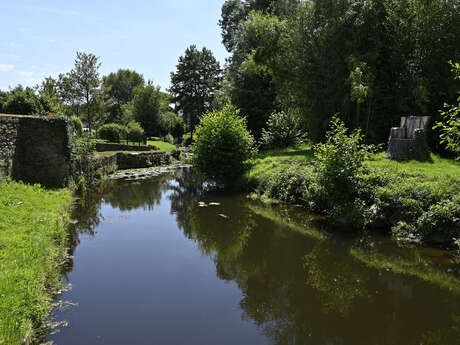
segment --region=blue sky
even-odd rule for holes
[[[164,89],[170,86],[170,72],[174,71],[178,59],[190,44],[196,44],[200,49],[203,45],[212,50],[217,59],[223,64],[227,54],[221,42],[220,29],[217,23],[224,0],[105,0],[48,0],[0,0],[1,35],[0,44],[0,89],[5,90],[20,83],[27,86],[35,85],[48,75],[55,76],[72,68],[76,51],[92,53],[100,57],[102,63],[101,76],[121,68],[134,69]]]

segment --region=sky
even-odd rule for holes
[[[211,50],[223,66],[227,54],[221,42],[220,28],[218,22],[224,0],[88,0],[0,0],[0,26],[2,31],[0,41],[0,89],[8,90],[8,87],[17,85],[32,86],[39,83],[47,76],[55,76],[69,71],[73,66],[77,51],[96,54],[102,64],[99,72],[104,75],[122,68],[132,69],[142,74],[164,90],[170,86],[170,72],[175,70],[178,60],[188,46],[195,43],[199,49],[204,46]]]

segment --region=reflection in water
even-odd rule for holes
[[[228,195],[210,191],[199,181],[191,169],[179,170],[174,178],[168,175],[139,183],[117,183],[99,196],[95,196],[79,210],[79,222],[75,228],[74,245],[79,243],[78,236],[83,233],[94,236],[102,218],[101,205],[106,204],[121,211],[151,212],[169,201],[169,211],[177,229],[181,229],[186,238],[196,243],[198,250],[213,261],[218,279],[237,284],[241,295],[239,304],[241,317],[250,325],[254,324],[263,332],[267,343],[280,345],[289,344],[459,344],[460,308],[458,289],[460,282],[458,278],[446,272],[446,267],[427,262],[420,256],[405,255],[404,259],[393,254],[404,252],[383,239],[339,237],[322,231],[320,223],[304,222],[308,217],[296,208],[282,206],[268,207],[240,196]],[[168,307],[188,312],[187,305],[179,304]],[[206,340],[190,338],[188,344],[204,344]],[[222,316],[223,329],[229,322]],[[199,308],[205,310],[211,306],[205,304]],[[227,343],[231,343],[232,336],[227,335]],[[202,279],[213,280],[216,276],[210,276]],[[207,329],[208,335],[218,331]],[[128,324],[137,320],[123,320]],[[144,308],[156,308],[152,304]]]

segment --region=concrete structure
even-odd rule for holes
[[[431,117],[421,117],[411,116],[409,117],[402,117],[400,127],[391,128],[388,146],[388,150],[387,154],[388,158],[399,161],[412,160],[426,161],[431,157],[426,138],[426,131]]]

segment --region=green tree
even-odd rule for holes
[[[131,110],[135,120],[140,123],[147,136],[159,136],[161,133],[161,116],[160,112],[161,106],[161,92],[159,87],[154,87],[150,82],[145,86],[137,86],[134,90],[134,97],[131,103],[132,107]]]
[[[438,128],[441,132],[440,136],[441,140],[441,143],[446,145],[448,149],[454,152],[459,156],[456,158],[460,160],[460,95],[457,99],[457,104],[449,105],[445,104],[444,109],[441,113],[443,120],[442,122],[438,122],[434,127],[434,129]],[[460,80],[460,64],[450,62],[454,75],[454,79]]]
[[[99,75],[99,69],[101,65],[98,57],[90,53],[77,52],[77,56],[75,60],[74,68],[71,70],[70,75],[74,82],[75,82],[76,94],[82,95],[87,113],[88,126],[90,134],[92,130],[92,120],[91,111],[96,99],[100,96],[100,87],[101,81]]]
[[[80,108],[83,101],[83,95],[80,88],[77,88],[75,80],[72,77],[70,71],[69,73],[63,74],[64,73],[59,74],[57,82],[57,89],[59,100],[64,109],[64,113],[68,116],[76,115],[78,118],[80,115]]]
[[[109,116],[107,120],[110,122],[121,122],[122,114],[122,106],[129,103],[134,98],[134,90],[137,86],[144,85],[145,83],[143,76],[137,72],[126,69],[119,69],[118,71],[103,77],[102,87],[105,98],[109,100]]]
[[[51,106],[48,100],[36,94],[32,88],[28,87],[24,88],[22,85],[19,85],[14,88],[10,89],[3,97],[3,111],[9,114],[32,115],[48,115],[51,110]]]
[[[182,114],[193,136],[194,129],[199,120],[200,116],[206,112],[211,110],[214,98],[220,85],[221,75],[220,64],[215,58],[210,50],[204,47],[201,51],[197,50],[196,46],[193,45],[185,50],[185,55],[180,57],[176,72],[171,73],[171,86],[170,91],[176,106],[175,110],[178,114]]]
[[[209,178],[217,182],[229,186],[234,185],[249,167],[248,160],[252,157],[253,149],[254,139],[247,129],[245,118],[239,116],[239,112],[234,106],[229,103],[220,111],[210,112],[202,117],[199,125],[196,131],[196,139],[192,149],[194,154],[194,163],[198,169]]]

